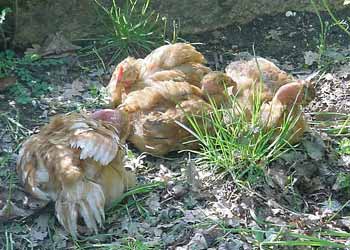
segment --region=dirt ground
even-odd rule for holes
[[[311,128],[297,150],[283,155],[266,169],[266,184],[252,188],[234,183],[228,175],[215,175],[207,167],[196,164],[196,156],[188,153],[171,154],[164,159],[143,155],[133,149],[128,156],[127,164],[137,172],[139,184],[150,184],[144,192],[130,196],[122,202],[112,211],[108,211],[105,227],[97,236],[88,236],[74,242],[55,220],[53,206],[36,200],[24,194],[15,171],[15,163],[19,143],[26,137],[35,132],[54,114],[101,107],[101,95],[96,95],[94,91],[102,88],[108,81],[112,68],[105,70],[97,65],[85,67],[79,57],[71,56],[66,58],[66,64],[50,68],[49,72],[36,72],[46,77],[55,88],[51,93],[26,105],[17,105],[10,96],[0,92],[0,109],[1,115],[0,131],[0,249],[211,249],[230,250],[253,249],[317,249],[310,247],[284,246],[273,243],[280,241],[308,241],[324,243],[324,249],[342,249],[345,243],[350,249],[350,198],[349,185],[343,183],[350,183],[350,155],[338,154],[339,141],[350,134],[338,135],[332,129],[341,117],[331,112],[350,114],[350,59],[338,62],[336,58],[348,58],[350,54],[349,38],[336,27],[330,31],[328,39],[331,63],[314,79],[318,97],[307,107],[306,112]],[[184,38],[188,41],[202,43],[195,46],[207,57],[210,68],[221,71],[230,61],[255,54],[272,60],[284,70],[298,77],[304,77],[317,70],[317,64],[312,62],[314,53],[318,52],[317,46],[320,32],[317,16],[307,13],[292,13],[269,17],[261,17],[246,25],[234,26],[208,33]],[[2,216],[9,201],[13,206],[13,218]],[[345,11],[338,16],[350,16]],[[338,245],[326,245],[327,241]]]

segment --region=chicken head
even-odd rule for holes
[[[220,105],[225,103],[226,102],[228,97],[226,93],[224,92],[228,91],[234,95],[236,93],[237,89],[237,83],[226,74],[222,72],[217,71],[213,71],[205,75],[201,82],[201,89],[203,93],[204,97],[204,99],[208,102],[212,102],[216,105]]]
[[[111,94],[111,98],[112,106],[115,107],[121,103],[123,93],[128,93],[133,84],[139,81],[141,76],[140,76],[142,64],[140,59],[136,59],[132,57],[128,57],[118,64],[113,73],[110,81],[108,85],[108,89],[110,94]]]
[[[91,116],[93,119],[108,122],[112,124],[117,129],[118,133],[120,136],[122,141],[126,141],[125,140],[129,134],[130,127],[130,123],[128,113],[125,112],[121,110],[107,109],[101,109],[103,110],[98,110],[92,113]]]

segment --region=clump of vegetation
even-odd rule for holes
[[[315,125],[322,131],[333,137],[341,137],[350,136],[350,114],[331,112],[312,112],[311,115],[321,116],[323,120],[319,120],[311,121],[310,123],[311,125]]]
[[[299,117],[295,117],[291,116],[292,110],[286,116],[281,126],[269,129],[263,129],[263,123],[261,113],[261,101],[258,94],[254,98],[252,113],[252,117],[248,117],[242,109],[222,107],[218,107],[212,104],[212,112],[204,117],[188,117],[192,128],[187,128],[196,138],[201,144],[201,150],[196,152],[200,157],[200,162],[203,164],[213,166],[215,171],[220,169],[231,174],[234,180],[239,181],[245,181],[250,184],[264,182],[264,167],[279,156],[293,147],[287,141],[294,135],[290,132]],[[229,107],[240,107],[234,95],[229,98]],[[198,121],[203,121],[207,124],[202,127]]]
[[[85,48],[93,54],[110,54],[111,58],[109,63],[113,63],[118,59],[128,56],[128,55],[141,56],[159,46],[164,42],[164,30],[166,19],[160,17],[155,11],[150,9],[150,0],[129,0],[125,1],[124,5],[118,5],[116,0],[113,0],[110,8],[104,7],[99,0],[95,0],[96,3],[102,11],[102,17],[104,30],[104,34],[95,40],[95,44],[91,47]]]
[[[328,37],[332,30],[336,28],[340,28],[350,39],[349,23],[349,17],[345,20],[341,20],[336,17],[330,8],[327,0],[322,0],[319,6],[315,2],[314,0],[311,0],[312,5],[318,17],[320,25],[320,32],[318,42],[318,52],[319,56],[318,65],[320,69],[326,69],[330,66],[338,63],[342,63],[346,62],[350,60],[350,54],[345,54],[337,51],[337,48],[328,44]],[[322,16],[318,7],[322,7],[325,9],[329,15],[332,22],[325,20]]]
[[[339,143],[339,145],[338,152],[343,155],[350,155],[350,139],[348,138],[343,138]]]
[[[233,233],[242,235],[244,237],[250,236],[252,241],[252,245],[257,246],[253,249],[344,249],[348,246],[342,242],[350,236],[350,234],[345,232],[340,232],[336,230],[317,230],[317,232],[309,232],[306,234],[300,233],[300,229],[299,229],[293,225],[283,226],[263,220],[261,217],[256,221],[257,225],[245,227],[239,227],[233,228],[223,223],[219,225],[226,233],[232,232]]]
[[[9,7],[2,9],[0,12],[0,37],[3,43],[3,46],[6,50],[8,41],[9,38],[6,36],[5,31],[4,25],[3,25],[5,21],[8,14],[12,12],[12,11]]]
[[[52,59],[41,59],[35,55],[29,56],[25,56],[21,58],[17,57],[15,53],[11,50],[7,50],[0,53],[0,79],[8,77],[15,77],[16,83],[8,88],[8,93],[15,97],[16,102],[20,104],[27,104],[31,102],[33,98],[39,97],[49,92],[51,88],[47,82],[36,76],[35,72],[39,69],[44,69],[47,67],[63,64],[64,63],[62,60]]]

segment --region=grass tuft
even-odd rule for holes
[[[143,194],[152,192],[155,188],[162,187],[164,186],[164,183],[160,182],[153,182],[155,183],[151,183],[140,185],[137,186],[124,193],[123,194],[122,196],[117,199],[113,201],[109,208],[107,210],[107,214],[111,214],[115,212],[119,207],[121,203],[125,198],[130,196],[134,196],[138,194]]]
[[[117,61],[117,60],[125,57],[131,55],[139,57],[144,55],[164,43],[164,35],[166,28],[164,28],[166,24],[166,18],[160,18],[159,14],[149,8],[151,0],[127,0],[123,5],[119,5],[116,0],[113,0],[110,8],[105,7],[100,0],[95,0],[95,2],[101,11],[101,18],[103,22],[104,34],[94,40],[94,44],[85,48],[86,53],[83,52],[84,55],[95,55],[100,59],[106,55],[110,55],[108,65]]]
[[[346,36],[350,37],[349,24],[350,18],[345,19],[341,20],[335,16],[331,9],[327,0],[316,1],[314,0],[310,0],[313,8],[318,18],[320,25],[320,32],[318,42],[318,51],[319,57],[318,62],[318,66],[322,71],[326,71],[330,69],[332,65],[345,63],[350,60],[349,56],[338,52],[336,48],[329,45],[328,42],[328,38],[329,36],[335,28],[339,28]],[[331,20],[326,20],[321,16],[320,7],[326,10]]]
[[[236,181],[246,181],[249,183],[258,183],[264,178],[264,167],[285,152],[294,147],[288,143],[289,139],[293,136],[290,131],[295,125],[299,117],[292,116],[293,107],[288,114],[286,114],[280,127],[275,127],[270,129],[266,129],[262,127],[261,108],[262,102],[258,93],[254,98],[251,116],[245,113],[242,106],[241,108],[235,96],[230,96],[227,106],[218,107],[212,103],[212,111],[200,117],[188,116],[190,127],[185,127],[200,143],[202,149],[195,151],[199,156],[199,162],[202,164],[212,166],[215,171],[222,170],[231,174]]]
[[[311,115],[316,116],[316,120],[309,123],[312,125],[316,126],[320,131],[324,132],[333,137],[339,137],[350,136],[350,116],[349,114],[333,112],[312,112]]]
[[[238,234],[245,237],[250,237],[252,240],[252,244],[256,246],[260,249],[315,249],[316,246],[319,249],[349,249],[346,241],[350,235],[349,233],[342,231],[320,229],[316,231],[309,231],[308,234],[292,226],[283,226],[272,224],[268,222],[251,227],[240,227],[232,228],[222,223],[215,222],[214,224],[218,224],[225,233],[229,233]],[[284,248],[286,247],[294,247],[292,248]]]

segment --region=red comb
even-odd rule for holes
[[[117,82],[120,82],[122,80],[124,72],[124,70],[123,66],[119,66],[119,68]]]

